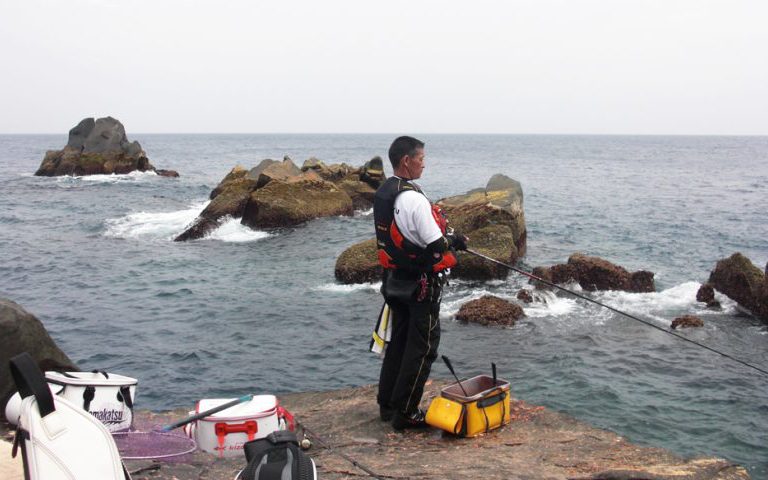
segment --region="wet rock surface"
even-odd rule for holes
[[[501,174],[495,174],[489,180],[485,188],[475,189],[463,195],[445,198],[437,202],[443,209],[451,227],[469,238],[468,247],[473,250],[504,263],[513,263],[525,254],[527,246],[527,231],[525,221],[522,187],[519,182]],[[465,252],[458,252],[459,262],[451,274],[457,278],[479,280],[500,279],[508,277],[509,269]]]
[[[485,188],[475,189],[466,194],[444,199],[437,202],[444,210],[449,223],[456,231],[469,237],[468,248],[505,263],[514,263],[526,250],[526,231],[523,207],[522,188],[518,182],[503,175],[497,174],[492,177]],[[372,279],[381,280],[381,270],[376,255],[375,240],[368,240],[350,246],[337,260],[335,270],[337,280],[343,283],[359,283],[359,279]],[[481,280],[505,278],[510,270],[466,252],[457,252],[458,265],[452,269],[451,277],[455,278]],[[362,260],[362,255],[370,255],[367,260]]]
[[[86,118],[70,130],[67,144],[63,149],[48,151],[35,175],[44,176],[111,174],[125,174],[134,171],[156,171],[160,176],[178,177],[178,172],[171,170],[156,170],[137,141],[131,142],[127,139],[124,126],[117,120],[111,117],[97,118]]]
[[[684,459],[662,449],[636,445],[611,432],[592,427],[565,415],[515,399],[511,403],[511,422],[500,429],[473,439],[458,438],[434,429],[396,433],[390,425],[379,420],[375,385],[327,392],[290,394],[280,397],[281,404],[294,413],[299,423],[299,435],[304,424],[314,435],[308,435],[313,445],[307,452],[316,462],[319,478],[331,480],[371,478],[339,454],[346,455],[382,478],[401,479],[417,478],[428,479],[576,479],[739,480],[751,478],[744,469],[725,460],[714,458]],[[231,480],[245,465],[245,458],[219,459],[210,454],[199,452],[174,461],[128,460],[125,464],[135,480],[219,480]],[[185,417],[187,408],[163,413],[137,412],[137,423],[163,425]],[[447,382],[428,383],[422,407],[426,408],[429,402]]]
[[[6,401],[17,389],[8,367],[10,359],[20,353],[25,352],[29,353],[36,362],[42,371],[53,370],[77,371],[79,370],[64,352],[60,350],[43,325],[37,318],[18,304],[10,300],[0,298],[0,366],[0,417],[4,418]]]
[[[715,300],[714,288],[711,284],[707,283],[702,285],[701,285],[696,295],[696,300],[700,302],[709,303]]]
[[[483,297],[468,302],[462,305],[456,315],[458,320],[487,325],[513,326],[524,314],[522,307],[516,304],[492,295],[484,295]]]
[[[702,319],[696,316],[692,315],[686,315],[679,317],[675,318],[671,324],[671,328],[674,330],[680,328],[684,328],[703,327],[704,323]]]
[[[532,303],[534,299],[533,300],[533,296],[530,291],[525,289],[520,289],[522,290],[519,290],[516,296],[517,299],[522,301],[526,303]]]
[[[356,168],[343,164],[326,165],[320,160],[311,157],[299,169],[287,155],[281,162],[267,158],[249,170],[237,164],[210,193],[211,202],[184,232],[176,237],[176,242],[201,238],[217,228],[226,217],[240,218],[242,224],[255,229],[288,227],[297,225],[315,218],[340,215],[351,215],[355,209],[371,208],[378,181],[369,174],[366,181],[361,180],[361,172],[366,168]]]
[[[754,316],[768,322],[768,275],[753,264],[748,258],[737,252],[725,259],[718,261],[707,282],[717,290],[737,302],[742,307],[750,311]],[[768,270],[768,264],[765,269]]]
[[[588,256],[580,253],[574,253],[569,258],[567,264],[561,264],[550,267],[535,267],[532,273],[541,278],[556,284],[562,284],[575,281],[586,291],[609,290],[619,290],[638,293],[655,291],[654,273],[642,270],[631,273],[622,267],[601,258]],[[544,285],[531,279],[531,283],[540,288]]]
[[[377,252],[376,239],[371,239],[358,243],[343,251],[337,259],[334,272],[335,278],[345,284],[350,284],[372,282],[370,283],[381,281],[383,273],[383,269],[377,259]]]

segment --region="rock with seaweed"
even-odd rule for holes
[[[299,169],[287,155],[282,161],[264,159],[256,166],[249,169],[237,164],[210,193],[211,202],[185,230],[174,240],[183,241],[202,238],[218,227],[225,218],[239,218],[242,224],[255,229],[288,227],[297,225],[315,218],[340,215],[351,215],[354,210],[371,208],[375,191],[369,181],[361,181],[361,169],[342,164],[327,165],[314,157],[309,159]]]
[[[138,142],[128,140],[122,123],[111,117],[98,118],[85,118],[70,130],[67,144],[62,150],[48,150],[35,176],[50,176],[73,175],[78,176],[100,174],[124,174],[136,171],[153,171],[162,176],[171,177],[178,177],[178,173],[172,170],[158,170],[152,165]]]
[[[444,210],[450,227],[469,237],[468,247],[504,263],[513,263],[526,252],[526,230],[523,206],[523,192],[518,181],[497,173],[490,179],[485,188],[475,189],[465,194],[442,199],[437,202]],[[343,283],[358,283],[367,279],[381,279],[381,271],[377,259],[374,239],[353,244],[337,259],[335,271],[337,280]],[[452,277],[466,279],[485,280],[505,278],[510,270],[464,252],[458,252],[459,265],[452,270]]]
[[[768,264],[765,272],[756,267],[749,259],[737,251],[728,258],[719,260],[710,275],[708,282],[715,289],[737,302],[739,306],[761,320],[768,322]]]
[[[512,326],[525,315],[523,309],[517,304],[492,295],[485,295],[477,299],[472,300],[463,304],[456,315],[457,320],[483,325]]]
[[[562,284],[570,282],[577,282],[586,291],[618,290],[639,293],[655,291],[654,272],[642,270],[631,272],[620,266],[598,257],[588,256],[581,253],[573,253],[566,264],[560,264],[549,267],[537,267],[533,269],[533,274],[545,280],[558,284]],[[531,283],[540,288],[544,285],[531,279]]]

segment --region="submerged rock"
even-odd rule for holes
[[[336,279],[345,284],[350,284],[382,281],[383,269],[377,259],[377,252],[376,239],[370,239],[363,242],[358,243],[347,249],[337,258],[334,274]]]
[[[360,169],[355,169],[345,164],[329,166],[314,158],[307,160],[300,170],[287,155],[282,161],[266,159],[250,170],[237,164],[210,193],[211,202],[184,232],[176,237],[176,242],[202,238],[220,225],[225,217],[240,218],[242,224],[252,228],[272,228],[293,226],[315,218],[339,215],[351,215],[354,209],[371,208],[375,191],[368,183],[360,181]]]
[[[533,300],[533,296],[530,291],[531,290],[524,289],[520,289],[522,290],[519,290],[516,296],[517,299],[522,301],[526,303],[532,303],[534,299]]]
[[[743,308],[764,321],[768,321],[768,276],[752,263],[748,258],[737,252],[728,258],[719,260],[709,278],[709,282],[714,288],[735,301]],[[765,269],[768,270],[768,264]]]
[[[704,283],[706,284],[701,285],[697,292],[696,296],[696,300],[700,302],[709,303],[715,300],[714,290],[713,286],[709,283]]]
[[[485,325],[490,325],[513,326],[524,314],[522,307],[516,304],[492,295],[484,295],[483,297],[468,302],[462,305],[456,316],[458,320]]]
[[[671,329],[684,328],[699,327],[703,327],[704,323],[702,319],[696,316],[692,315],[685,315],[680,317],[675,318],[671,324]]]
[[[444,199],[437,202],[444,210],[450,227],[469,237],[468,247],[478,252],[505,263],[513,263],[526,252],[526,231],[523,207],[522,190],[518,182],[503,175],[497,174],[492,177],[485,188],[475,189],[466,194]],[[349,255],[342,254],[336,261],[336,278],[343,283],[358,283],[353,279],[381,279],[381,269],[378,263],[374,240],[368,240],[350,246],[345,252],[350,251]],[[457,252],[459,265],[452,269],[451,276],[455,278],[484,280],[504,278],[508,275],[509,269],[464,252]],[[365,260],[361,260],[361,255],[371,255]],[[356,259],[353,264],[347,264],[348,259]]]
[[[129,142],[123,125],[117,120],[111,117],[97,119],[87,118],[70,130],[67,145],[61,150],[52,150],[48,151],[35,175],[40,176],[111,174],[123,174],[135,171],[155,171],[162,176],[177,177],[178,173],[171,170],[157,170],[152,166],[138,142]]]
[[[601,258],[587,256],[580,253],[575,253],[569,257],[567,264],[561,264],[550,267],[538,267],[534,268],[534,274],[553,283],[559,284],[577,281],[582,288],[587,291],[606,290],[619,290],[638,293],[655,291],[654,273],[642,270],[630,273],[622,267]],[[541,282],[530,281],[538,287]]]
[[[17,389],[8,368],[10,358],[20,353],[25,352],[29,353],[36,362],[42,371],[49,370],[62,370],[75,371],[79,370],[64,352],[60,350],[48,333],[40,320],[13,301],[0,298],[0,366],[0,415],[4,416],[6,402]]]

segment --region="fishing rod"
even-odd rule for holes
[[[379,480],[385,480],[383,477],[373,471],[365,465],[359,462],[350,456],[336,450],[322,437],[311,430],[303,423],[297,420],[297,425],[300,426],[304,433],[315,440],[321,447],[326,449],[331,453],[338,455],[349,462],[354,466],[365,472],[369,476]]]
[[[167,432],[192,422],[222,411],[239,404],[253,399],[253,394],[248,394],[223,404],[193,415],[169,425],[163,426],[160,430],[160,432]]]
[[[541,278],[531,273],[495,259],[470,249],[466,249],[466,252],[507,268],[544,284],[561,290],[579,298],[593,303],[646,325],[715,353],[762,373],[768,376],[768,371],[727,354],[685,337],[681,335],[663,328],[659,326],[630,314],[573,291]]]

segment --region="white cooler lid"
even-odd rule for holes
[[[45,371],[46,380],[57,384],[80,385],[85,386],[89,385],[98,386],[112,386],[137,385],[137,379],[107,372],[109,378],[106,378],[102,373],[84,372],[65,372],[74,378],[69,377],[59,372],[53,371]]]
[[[226,419],[238,420],[237,419],[271,415],[277,407],[277,398],[273,395],[254,395],[252,400],[235,405],[224,410],[205,417],[204,420],[211,419],[221,420]],[[224,404],[236,399],[234,398],[227,398],[223,399],[203,399],[198,402],[196,410],[199,413]]]

